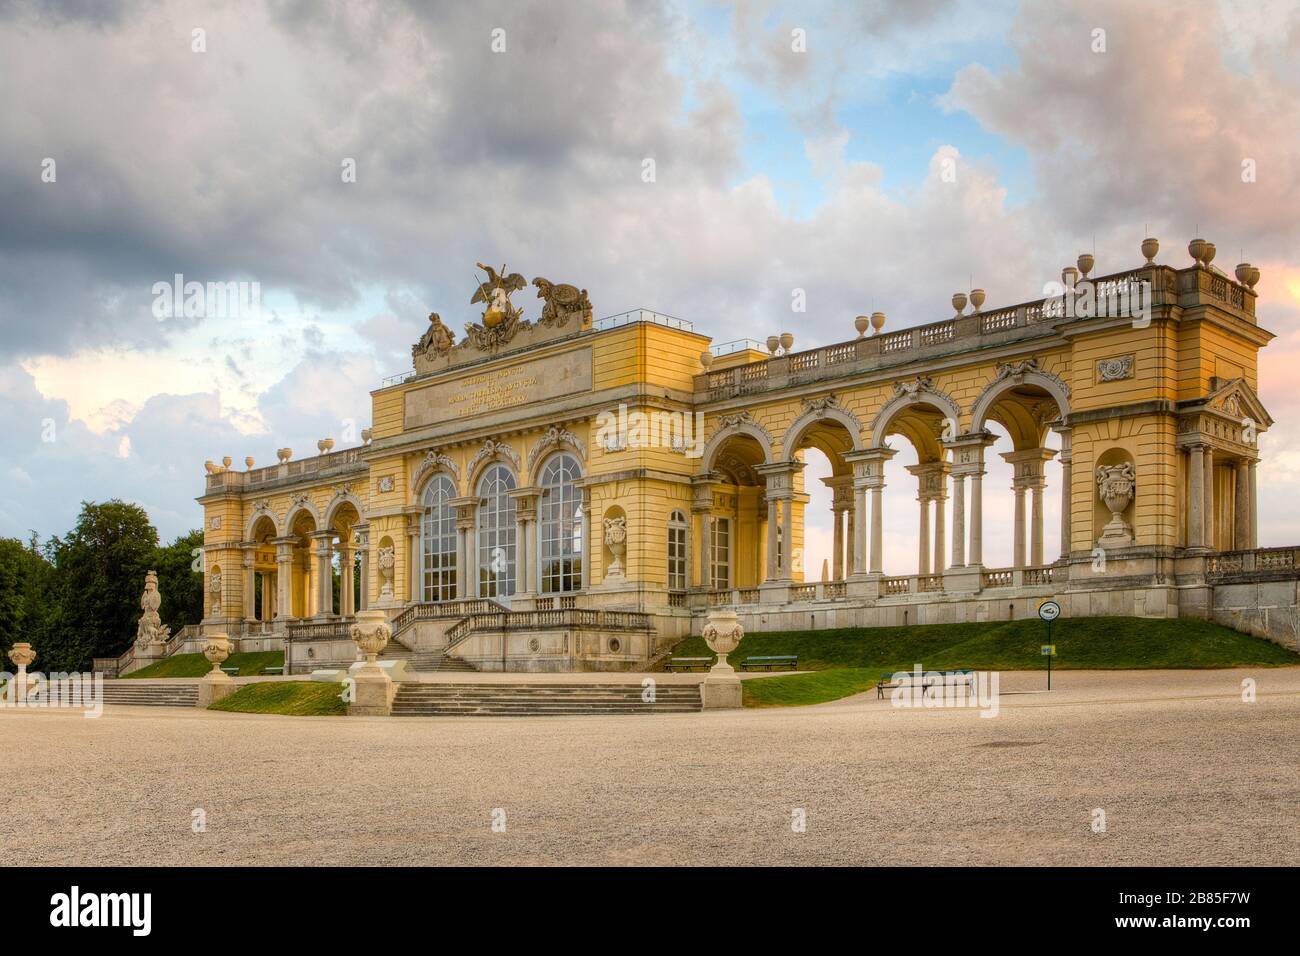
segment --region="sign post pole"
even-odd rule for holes
[[[1052,660],[1056,652],[1056,647],[1051,641],[1051,624],[1061,613],[1060,605],[1055,601],[1049,600],[1044,602],[1039,606],[1038,615],[1045,622],[1046,643],[1042,645],[1040,651],[1042,655],[1047,657],[1047,690],[1051,691],[1051,678]]]

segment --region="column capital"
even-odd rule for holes
[[[984,472],[984,450],[996,443],[996,436],[986,431],[963,434],[951,440],[941,442],[942,447],[951,451],[952,474],[971,474]]]
[[[872,487],[884,487],[884,465],[895,456],[898,450],[885,446],[871,448],[849,452],[843,455],[844,459],[852,465],[855,486]]]
[[[952,468],[948,461],[921,462],[916,465],[905,466],[907,471],[918,478],[918,501],[947,500],[946,483],[946,478]]]
[[[1045,463],[1053,459],[1057,454],[1057,450],[1040,447],[1009,452],[1000,454],[1004,460],[1013,466],[1014,472],[1013,486],[1032,487],[1040,485],[1043,480]]]

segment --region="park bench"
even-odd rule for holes
[[[744,659],[741,665],[743,670],[748,670],[752,668],[764,668],[771,671],[774,667],[787,667],[793,670],[797,670],[797,655],[770,655],[766,656],[751,656]]]
[[[706,657],[676,657],[671,659],[665,664],[665,669],[670,672],[679,669],[688,671],[695,667],[706,668],[712,665],[714,658]]]
[[[267,666],[263,668],[263,675],[283,675],[284,669],[282,665],[277,666]]]
[[[975,671],[969,669],[935,672],[922,672],[920,683],[923,688],[939,685],[965,683],[972,692],[975,687]],[[905,672],[890,672],[882,674],[880,681],[877,685],[878,699],[883,699],[885,691],[915,684],[916,672],[909,671]],[[897,683],[893,682],[895,677],[901,678]]]
[[[239,673],[240,667],[232,667],[224,666],[220,668],[224,673],[230,676],[237,676]]]

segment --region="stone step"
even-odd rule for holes
[[[394,716],[534,716],[689,713],[702,710],[697,685],[662,685],[656,688],[655,702],[644,702],[640,684],[408,684],[399,687],[393,710]]]
[[[198,687],[190,683],[184,685],[151,683],[127,679],[104,681],[104,703],[109,704],[145,706],[195,707],[198,699]]]
[[[415,653],[408,668],[416,673],[446,672],[475,672],[474,667],[462,659],[445,655],[443,651],[439,651]]]

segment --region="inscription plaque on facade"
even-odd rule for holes
[[[412,428],[443,423],[476,414],[525,405],[590,390],[592,386],[592,357],[590,348],[522,363],[511,367],[462,376],[408,392],[405,401],[405,427]]]

